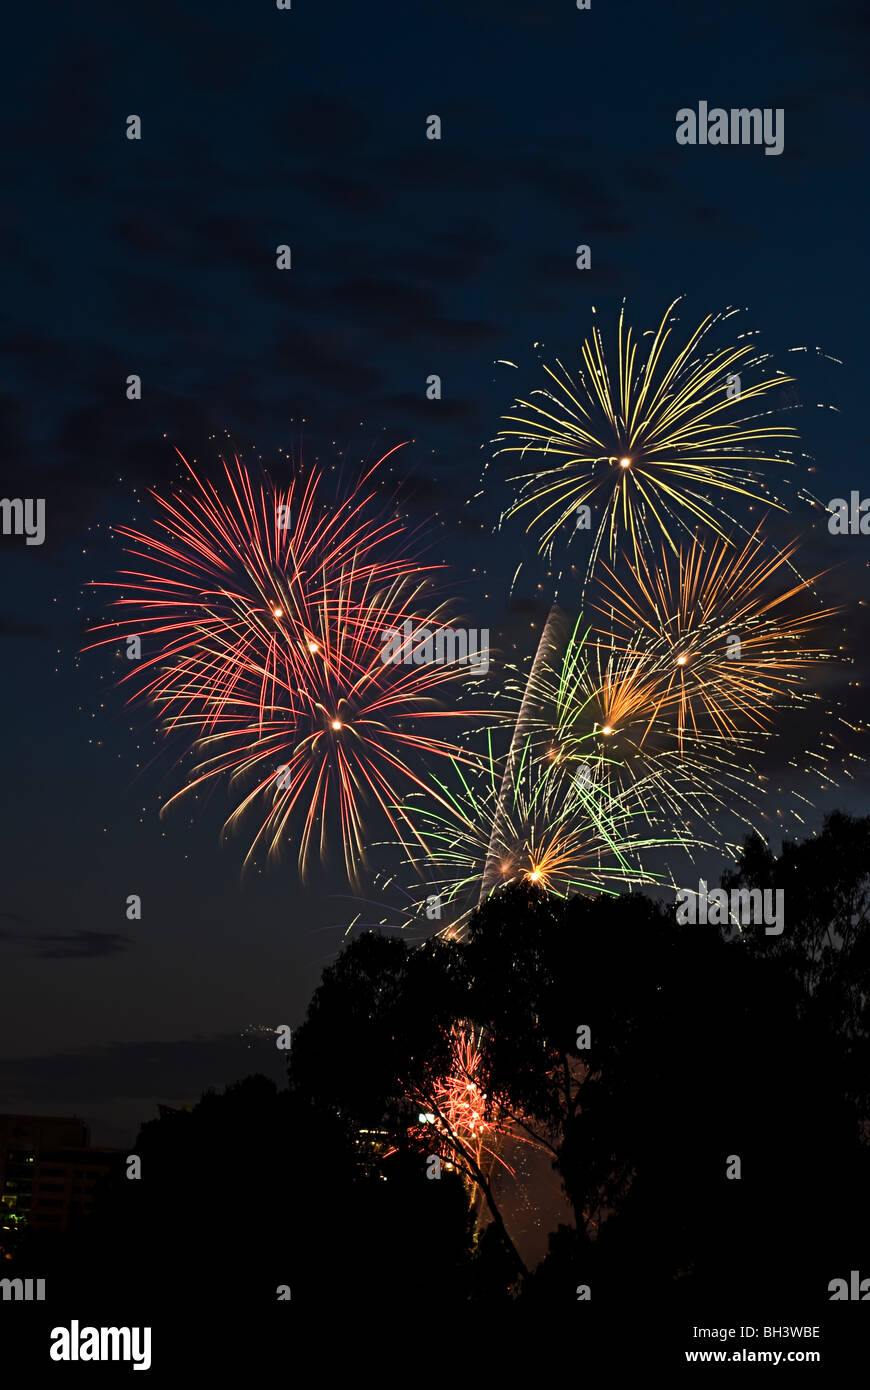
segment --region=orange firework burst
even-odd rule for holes
[[[798,545],[771,553],[764,550],[759,525],[739,550],[726,539],[703,544],[697,536],[671,556],[664,545],[653,563],[642,550],[624,580],[605,565],[602,586],[608,597],[594,605],[608,619],[607,628],[597,630],[620,675],[614,683],[629,706],[635,673],[647,697],[637,705],[649,709],[649,728],[662,716],[674,716],[680,748],[687,733],[701,739],[710,728],[724,738],[767,728],[784,700],[807,699],[806,676],[808,669],[831,655],[812,636],[817,626],[837,611],[815,601],[811,587],[819,576],[803,580],[790,563]]]

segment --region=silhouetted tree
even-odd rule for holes
[[[748,931],[744,944],[751,953],[777,959],[785,972],[800,985],[799,1008],[837,1043],[846,1086],[865,1125],[870,1119],[870,865],[870,820],[835,811],[825,818],[821,832],[800,842],[785,841],[778,857],[758,835],[747,837],[734,872],[723,876],[723,886],[783,892],[784,928],[781,936],[770,938]]]

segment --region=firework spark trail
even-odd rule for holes
[[[581,632],[584,620],[581,614],[567,638],[560,659],[553,663],[547,651],[533,667],[527,680],[523,700],[527,705],[525,721],[527,732],[536,732],[547,757],[557,763],[572,759],[582,766],[585,755],[593,751],[595,736],[610,734],[615,726],[639,710],[648,709],[651,696],[660,690],[661,676],[639,657],[630,652],[612,651],[602,663],[603,643],[590,641],[590,627]]]
[[[562,363],[544,369],[554,386],[531,393],[545,402],[518,400],[496,442],[502,445],[496,454],[542,455],[547,464],[533,472],[514,476],[521,486],[507,516],[534,509],[527,531],[541,525],[540,551],[551,555],[555,538],[582,506],[601,501],[603,510],[590,553],[589,574],[604,542],[611,562],[624,535],[635,554],[640,543],[661,535],[671,549],[677,548],[674,532],[689,531],[700,523],[724,538],[723,523],[734,519],[708,496],[711,491],[784,509],[758,466],[793,462],[784,450],[769,451],[775,441],[796,439],[793,428],[772,422],[766,398],[771,390],[794,380],[778,372],[742,386],[739,395],[728,394],[729,381],[763,361],[752,344],[715,349],[705,347],[706,336],[728,315],[708,315],[681,346],[670,347],[672,302],[642,356],[621,308],[618,324],[616,361],[611,364],[597,324],[581,348],[582,365],[577,383]]]
[[[498,867],[501,856],[497,847],[505,813],[504,809],[519,758],[526,739],[536,693],[535,680],[536,671],[557,651],[564,639],[565,619],[555,603],[551,608],[543,628],[517,717],[511,744],[503,773],[500,793],[496,808],[481,884],[479,902],[484,900],[498,876]]]

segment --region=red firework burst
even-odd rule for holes
[[[513,1177],[516,1171],[497,1150],[499,1136],[542,1148],[537,1142],[521,1133],[513,1117],[502,1114],[480,1086],[483,1033],[469,1022],[458,1022],[452,1029],[451,1066],[448,1076],[435,1081],[426,1092],[410,1097],[420,1108],[420,1121],[413,1131],[420,1138],[430,1138],[434,1133],[443,1150],[469,1178],[476,1180],[483,1168],[485,1154],[489,1165],[496,1162]]]
[[[349,565],[358,579],[385,586],[403,576],[436,570],[407,553],[408,534],[401,520],[387,516],[377,485],[378,470],[394,449],[368,469],[336,505],[324,493],[322,473],[315,469],[281,489],[262,476],[258,481],[238,458],[226,464],[221,488],[202,478],[179,452],[190,478],[189,486],[167,498],[151,491],[159,510],[152,533],[120,526],[116,532],[130,542],[128,553],[146,562],[147,569],[123,570],[119,581],[99,586],[122,592],[113,602],[125,615],[92,629],[98,636],[85,650],[137,634],[148,652],[124,680],[136,686],[132,697],[154,700],[169,719],[198,714],[205,729],[219,723],[224,702],[232,700],[240,683],[247,689],[252,664],[261,670],[260,702],[264,708],[271,703],[273,684],[283,682],[282,672],[294,671],[296,686],[304,682],[309,658],[318,646],[315,610],[343,584]],[[394,542],[404,541],[397,554]]]
[[[274,856],[298,834],[298,863],[304,876],[315,844],[325,859],[331,839],[341,840],[347,873],[354,882],[365,857],[367,812],[376,808],[401,837],[420,838],[399,803],[409,784],[436,795],[409,758],[422,755],[463,756],[456,744],[420,730],[420,720],[468,718],[476,712],[441,708],[435,694],[463,674],[458,661],[393,664],[385,659],[386,632],[408,625],[434,635],[447,624],[443,605],[432,606],[425,594],[435,565],[424,566],[408,553],[408,534],[400,521],[375,507],[374,465],[338,505],[330,507],[319,492],[320,474],[293,480],[286,491],[253,479],[242,463],[224,464],[225,485],[220,491],[186,464],[194,487],[167,500],[153,493],[160,509],[154,533],[118,528],[149,569],[125,571],[113,587],[126,617],[102,625],[90,647],[116,642],[134,630],[151,650],[124,680],[134,682],[134,695],[155,704],[168,729],[192,730],[195,767],[187,784],[167,804],[223,775],[244,792],[225,829],[237,824],[257,803],[266,808],[246,856],[246,863],[263,848]]]

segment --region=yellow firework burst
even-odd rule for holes
[[[722,504],[722,493],[779,506],[764,467],[792,461],[777,441],[797,438],[795,430],[776,421],[769,393],[793,379],[765,365],[768,359],[752,341],[717,349],[708,343],[708,334],[734,311],[705,317],[686,340],[676,340],[673,301],[655,331],[639,335],[625,322],[625,308],[619,314],[615,353],[610,357],[597,324],[581,347],[581,367],[574,375],[560,362],[544,368],[552,384],[515,403],[496,441],[499,453],[518,454],[535,469],[512,477],[522,485],[507,515],[523,514],[529,531],[539,532],[539,550],[549,553],[559,532],[588,524],[594,534],[590,567],[604,542],[612,560],[623,535],[635,552],[641,540],[660,535],[673,551],[679,535],[703,523],[722,538],[731,519]]]

